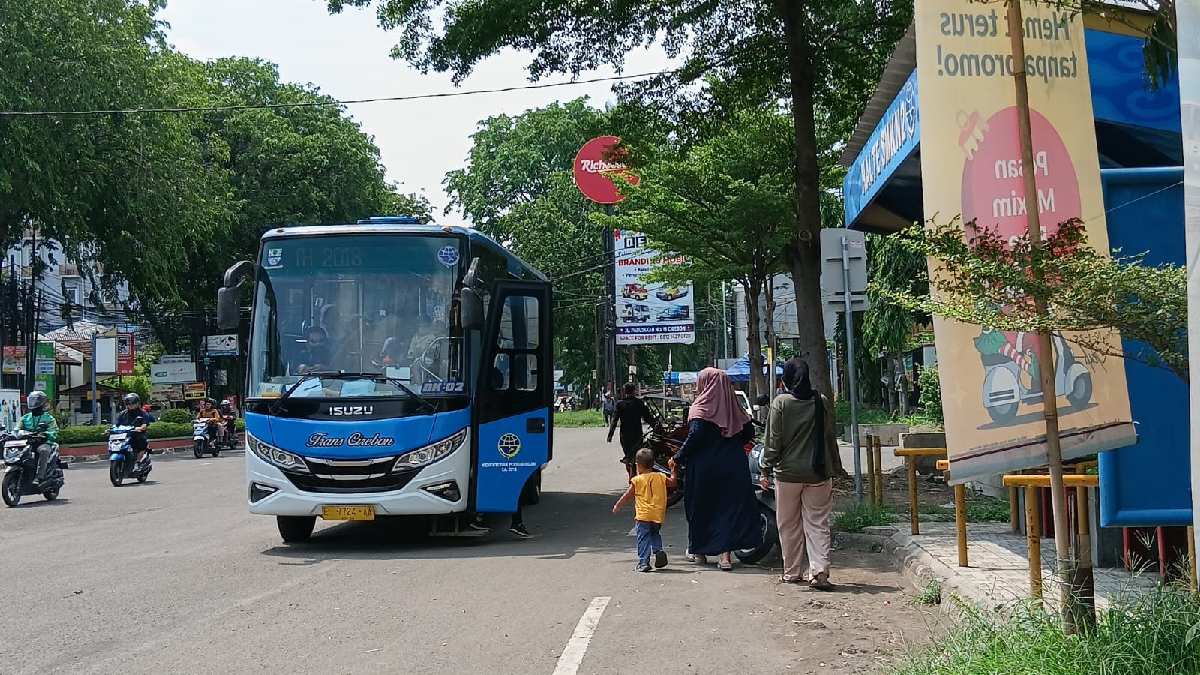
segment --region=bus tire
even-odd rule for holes
[[[540,502],[541,496],[541,491],[542,471],[539,469],[527,482],[521,494],[520,499],[521,505],[536,505]]]
[[[316,516],[277,516],[277,526],[281,537],[285,543],[299,543],[309,540],[315,526]]]

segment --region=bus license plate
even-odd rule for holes
[[[327,520],[354,521],[371,521],[375,519],[374,506],[322,506],[322,519]]]

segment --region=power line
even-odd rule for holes
[[[661,71],[636,74],[610,76],[554,83],[539,83],[497,88],[358,99],[279,103],[246,104],[238,105],[185,107],[114,109],[103,110],[57,111],[0,111],[0,117],[72,117],[114,115],[164,114],[198,112],[219,112],[266,109],[318,108],[381,102],[393,102],[456,97],[581,85],[586,84],[632,80],[672,74],[676,71]]]

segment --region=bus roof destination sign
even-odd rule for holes
[[[587,142],[577,154],[573,165],[574,180],[579,190],[590,200],[599,204],[612,205],[623,201],[624,197],[620,193],[616,183],[613,178],[619,176],[633,185],[638,185],[640,178],[630,171],[627,164],[617,160],[613,155],[623,153],[619,148],[614,152],[620,142],[620,137],[602,136]]]

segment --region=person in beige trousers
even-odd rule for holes
[[[834,475],[845,476],[835,437],[833,408],[828,400],[812,388],[807,364],[802,358],[792,358],[785,363],[783,378],[785,392],[775,398],[768,413],[764,454],[761,463],[761,487],[770,490],[773,476],[776,495],[776,514],[784,566],[781,581],[785,583],[803,583],[802,564],[806,550],[809,564],[809,584],[814,589],[829,590],[833,587],[829,580],[829,554],[831,545],[832,479]]]

